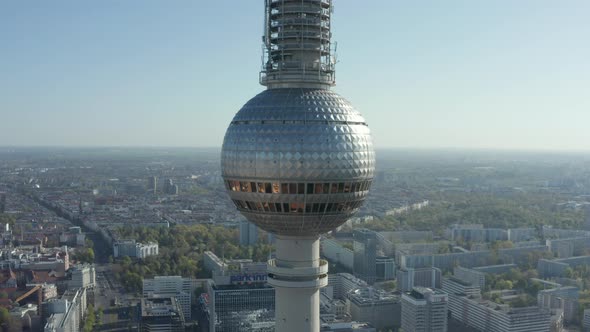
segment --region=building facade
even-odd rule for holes
[[[139,243],[134,240],[120,240],[113,243],[113,256],[116,258],[127,256],[133,258],[137,258],[142,259],[154,255],[158,255],[159,251],[159,247],[157,243],[152,242],[145,244]]]
[[[96,283],[96,274],[95,270],[94,265],[90,264],[81,264],[83,265],[78,265],[71,269],[70,268],[71,274],[71,279],[68,284],[69,288],[91,288],[95,287]]]
[[[551,328],[551,310],[537,307],[510,308],[508,305],[502,305],[476,297],[460,296],[456,296],[457,304],[450,307],[451,317],[463,324],[481,331],[498,332],[549,332]]]
[[[82,322],[86,312],[87,304],[86,289],[84,288],[67,290],[60,299],[50,299],[45,306],[48,316],[47,321],[44,327],[44,332],[77,332],[81,331]]]
[[[381,256],[376,258],[376,281],[384,281],[391,280],[395,278],[395,273],[396,267],[394,258],[390,257],[385,257]]]
[[[275,311],[275,289],[265,284],[235,285],[219,285],[211,284],[208,291],[209,323],[209,332],[259,332],[274,331]]]
[[[384,329],[392,329],[400,326],[401,308],[400,300],[399,296],[371,287],[365,287],[353,291],[347,294],[347,305],[352,319],[361,322],[367,322],[379,330]]]
[[[181,308],[185,322],[191,321],[192,282],[192,279],[188,278],[183,278],[180,276],[156,276],[152,279],[143,279],[143,296],[147,298],[168,298],[172,297],[175,298],[176,302]]]
[[[241,246],[248,246],[255,245],[258,240],[258,228],[256,225],[245,220],[241,220],[239,225],[239,229],[240,243]]]
[[[442,273],[440,269],[436,268],[407,268],[398,270],[396,274],[398,283],[398,289],[403,292],[409,292],[415,287],[441,288],[441,281]]]
[[[412,291],[402,294],[402,301],[401,326],[404,332],[447,332],[447,318],[448,298],[447,294],[441,291],[422,287],[415,287]]]
[[[174,297],[160,297],[158,298],[142,298],[141,303],[141,309],[140,332],[185,332],[185,323],[182,310]]]
[[[339,264],[343,266],[352,271],[353,269],[354,256],[353,251],[345,247],[336,240],[322,237],[321,242],[321,251],[322,255],[332,262]]]
[[[366,229],[355,229],[353,232],[353,245],[354,259],[353,272],[355,276],[366,281],[369,284],[373,284],[377,279],[376,270],[377,246],[377,234],[373,231]]]

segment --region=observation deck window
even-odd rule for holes
[[[336,183],[332,183],[331,192],[332,193],[337,193],[338,191],[338,184]]]
[[[261,202],[256,202],[232,200],[237,208],[251,211],[271,213],[287,213],[291,214],[295,213],[316,214],[345,212],[349,212],[359,208],[363,200],[359,200],[337,203],[305,203],[299,202],[283,203]]]
[[[251,190],[250,183],[248,182],[241,182],[241,188],[240,188],[242,192],[251,192]]]
[[[313,194],[314,192],[314,184],[312,183],[308,183],[307,186],[307,194]]]
[[[276,182],[275,181],[272,185],[272,192],[275,193],[280,193],[280,184]]]
[[[348,182],[344,184],[344,193],[349,193],[351,190],[351,183]]]
[[[251,193],[280,194],[302,195],[306,194],[310,195],[323,194],[346,194],[356,192],[367,191],[370,187],[372,182],[371,180],[355,182],[309,183],[291,183],[269,182],[253,182],[232,180],[228,180],[224,182],[226,188],[231,191],[240,192]]]
[[[305,194],[305,184],[303,183],[298,183],[298,188],[297,193],[300,194]]]

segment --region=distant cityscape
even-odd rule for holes
[[[184,150],[152,151],[66,150],[30,151],[23,149],[0,154],[0,206],[2,253],[0,281],[0,319],[12,330],[41,331],[145,331],[156,328],[173,331],[274,331],[275,290],[267,284],[266,259],[272,256],[273,237],[241,218],[226,196],[219,172],[217,153],[205,151],[188,154]],[[321,237],[321,256],[330,263],[328,286],[321,289],[320,317],[323,331],[582,331],[590,328],[590,229],[588,185],[583,160],[570,159],[568,177],[562,176],[560,157],[549,156],[544,163],[500,157],[494,161],[470,152],[441,160],[439,154],[414,153],[400,162],[392,151],[379,160],[375,185],[363,210],[335,231]],[[173,257],[178,243],[156,242],[182,229],[193,231],[190,227],[205,227],[197,229],[211,239],[216,231],[229,242],[215,243],[202,237],[199,247],[186,247],[198,257],[197,270],[170,269],[181,274],[160,274],[165,271],[163,257]],[[491,219],[472,210],[479,197],[506,197],[504,212]],[[468,218],[445,220],[439,215],[432,217],[440,208],[466,211]],[[515,200],[522,214],[514,218],[509,202]],[[140,269],[139,281],[126,274],[125,269]],[[500,227],[509,217],[515,220],[514,227]],[[414,172],[424,172],[425,176],[413,177]],[[534,216],[527,213],[538,210],[544,212]],[[519,165],[527,165],[527,172],[521,171]],[[63,153],[58,161],[50,156]],[[423,224],[431,219],[439,224]]]

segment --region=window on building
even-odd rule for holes
[[[273,193],[280,193],[280,184],[276,182],[275,181],[272,185]]]
[[[251,192],[250,182],[243,182],[239,183],[241,184],[241,191],[244,192]]]

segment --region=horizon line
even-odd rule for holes
[[[434,146],[430,147],[416,146],[417,147],[407,146],[393,146],[389,147],[379,147],[374,150],[381,151],[393,150],[400,151],[417,151],[432,152],[436,151],[473,152],[477,151],[482,152],[486,151],[493,152],[509,152],[562,153],[590,153],[590,149],[567,149],[520,147],[509,148],[499,147],[438,147]],[[154,145],[0,145],[0,150],[11,149],[194,149],[217,150],[221,150],[221,146],[193,146],[171,145],[164,145],[160,146]]]

